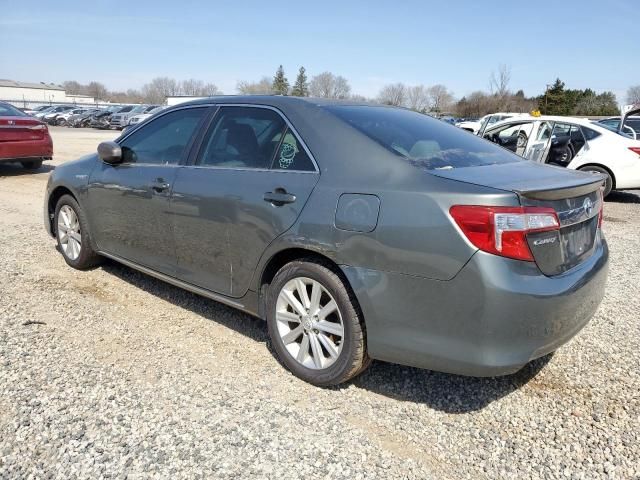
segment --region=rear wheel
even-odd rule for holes
[[[60,198],[57,204],[54,217],[54,225],[58,247],[63,256],[67,264],[74,268],[83,270],[93,267],[100,263],[101,257],[95,252],[91,246],[91,238],[86,218],[81,208],[75,199],[69,195],[65,195]]]
[[[609,195],[613,188],[613,179],[610,174],[607,170],[601,167],[592,165],[589,165],[578,169],[581,171],[593,172],[602,174],[606,176],[605,187],[603,192],[603,196],[606,197]]]
[[[57,125],[60,126],[67,126],[68,124],[67,120],[63,118],[61,118],[57,120]]]
[[[336,385],[355,377],[367,367],[370,361],[367,355],[364,325],[355,300],[339,276],[327,266],[311,261],[295,261],[282,267],[275,276],[269,288],[267,302],[267,318],[270,337],[275,350],[282,363],[295,375],[308,382],[320,386]]]
[[[27,161],[22,161],[21,164],[23,168],[30,170],[34,170],[38,169],[42,166],[43,162],[42,160],[31,160]]]

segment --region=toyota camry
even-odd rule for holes
[[[552,352],[572,338],[593,317],[604,294],[609,252],[601,229],[603,176],[532,163],[490,142],[422,114],[403,109],[376,105],[280,96],[241,97],[214,97],[170,107],[111,142],[101,143],[95,153],[56,168],[49,177],[44,208],[45,223],[66,263],[79,270],[93,267],[106,257],[165,281],[266,320],[273,347],[284,366],[300,378],[317,385],[339,384],[359,374],[374,359],[465,375],[490,376],[514,373],[529,361]]]

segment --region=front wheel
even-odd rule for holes
[[[603,193],[603,197],[607,197],[613,189],[613,180],[609,172],[604,168],[592,165],[588,165],[579,169],[581,171],[592,172],[599,173],[606,176],[604,189]]]
[[[366,368],[370,361],[367,355],[364,325],[355,299],[339,276],[327,266],[311,261],[295,261],[282,267],[269,287],[267,301],[267,320],[270,337],[275,350],[282,363],[296,376],[317,386],[326,386],[340,384],[356,376]]]
[[[74,268],[82,270],[90,268],[100,263],[100,257],[93,249],[91,245],[91,239],[87,221],[83,211],[75,199],[69,195],[65,195],[60,198],[57,204],[54,217],[54,223],[58,248],[67,264]]]

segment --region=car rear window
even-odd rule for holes
[[[0,116],[26,116],[26,114],[18,109],[8,104],[0,104]]]
[[[395,154],[427,169],[446,169],[479,166],[524,161],[519,157],[493,144],[456,127],[423,114],[399,108],[368,106],[326,106],[328,111]]]

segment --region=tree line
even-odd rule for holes
[[[295,80],[291,84],[281,64],[272,77],[265,76],[256,81],[239,81],[236,86],[237,93],[247,95],[271,94],[369,101],[408,108],[419,112],[440,115],[450,114],[460,117],[478,117],[495,112],[528,112],[539,110],[542,114],[591,116],[602,115],[617,115],[619,111],[615,93],[608,91],[598,93],[589,88],[582,90],[565,88],[565,84],[558,78],[539,96],[527,97],[522,89],[514,92],[510,89],[511,71],[507,65],[501,65],[489,78],[488,91],[478,90],[457,99],[445,85],[407,85],[401,82],[384,85],[375,97],[369,98],[353,93],[347,78],[328,71],[322,72],[309,78],[304,67],[299,67]],[[125,91],[109,91],[102,83],[94,81],[84,85],[74,81],[64,82],[63,86],[70,94],[87,94],[99,100],[126,103],[124,102],[164,103],[168,96],[186,95],[191,96],[207,96],[223,94],[215,84],[193,79],[179,81],[168,77],[156,77],[140,89],[129,89]],[[629,88],[626,99],[628,103],[640,103],[640,85]]]

